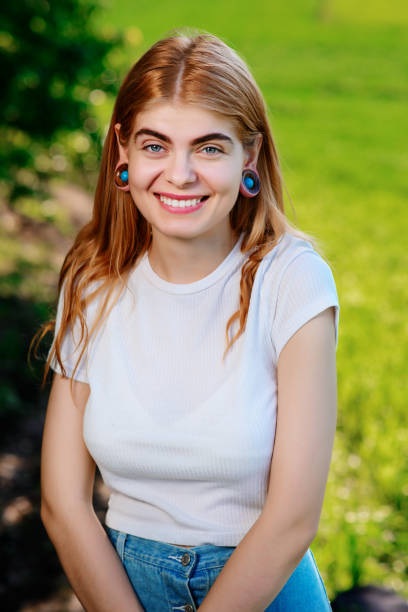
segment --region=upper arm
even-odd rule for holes
[[[280,353],[277,367],[278,399],[276,433],[270,471],[268,492],[264,512],[276,523],[288,521],[304,524],[313,534],[317,532],[330,464],[336,426],[337,403],[336,346],[334,327],[334,308],[330,307],[321,312],[301,327],[289,340]]]
[[[53,380],[47,409],[42,442],[41,461],[41,490],[42,504],[41,513],[69,512],[72,504],[79,502],[87,504],[92,504],[93,487],[95,475],[95,464],[86,447],[83,439],[82,430],[83,414],[89,394],[89,384],[73,380],[73,392],[71,396],[70,380],[55,373]]]

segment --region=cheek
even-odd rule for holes
[[[129,159],[129,185],[135,189],[140,190],[147,189],[157,175],[160,174],[161,170],[157,164],[150,164],[145,162],[141,159],[136,157]]]
[[[232,192],[238,190],[241,178],[241,169],[235,165],[226,167],[222,166],[207,173],[208,180],[214,189],[220,193],[230,194]]]
[[[145,165],[133,163],[129,163],[129,183],[130,193],[135,204],[141,213],[144,214],[147,210],[145,202],[145,195],[153,179]]]

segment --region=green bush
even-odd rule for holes
[[[0,33],[0,65],[2,77],[2,95],[0,102],[0,176],[4,198],[10,203],[29,195],[36,195],[40,200],[47,196],[47,180],[50,175],[64,172],[64,177],[81,167],[85,172],[95,170],[101,149],[103,128],[95,113],[95,106],[105,99],[106,95],[117,90],[117,74],[109,63],[109,53],[120,46],[122,39],[113,29],[103,34],[95,31],[92,24],[98,5],[91,0],[59,0],[53,3],[46,0],[21,0],[1,3],[0,14],[2,26]]]

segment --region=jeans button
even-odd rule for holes
[[[194,611],[193,607],[189,604],[188,603],[185,607],[185,612],[194,612]]]
[[[190,562],[190,555],[187,553],[185,553],[181,559],[181,562],[183,566],[187,566]],[[190,605],[191,610],[192,611],[190,611],[186,609],[186,612],[193,612],[193,610]]]

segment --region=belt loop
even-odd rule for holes
[[[124,555],[125,545],[127,534],[121,531],[120,530],[116,543],[116,549],[121,560],[123,563]]]

